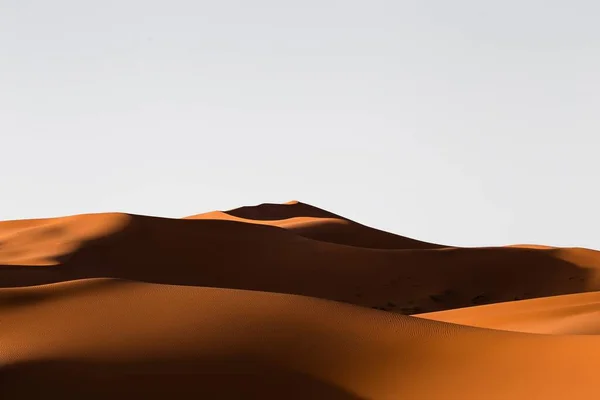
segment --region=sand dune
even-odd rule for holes
[[[160,285],[112,280],[87,280],[37,287],[0,290],[2,358],[1,387],[5,398],[37,398],[48,395],[111,398],[136,395],[151,398],[206,396],[213,398],[426,399],[473,399],[558,398],[557,393],[568,393],[571,399],[588,398],[598,386],[596,371],[600,364],[600,337],[535,335],[470,328],[304,297],[224,289]]]
[[[190,394],[212,398],[414,399],[590,399],[600,388],[594,373],[600,362],[600,325],[597,321],[600,299],[600,252],[586,249],[523,245],[481,248],[457,248],[427,243],[371,228],[307,204],[292,202],[284,204],[268,204],[174,219],[115,213],[0,222],[0,398],[38,398],[44,396],[111,398],[187,398]]]
[[[600,291],[590,293],[582,293],[503,303],[415,315],[422,318],[480,327],[524,332],[554,334],[600,334]]]
[[[284,228],[302,236],[316,240],[359,247],[382,249],[429,249],[447,247],[442,245],[424,242],[368,227],[343,217],[307,204],[295,201],[282,204],[263,204],[256,206],[248,206],[226,211],[218,211],[186,217],[186,219],[208,219],[231,220],[242,222],[275,226]]]
[[[410,314],[443,310],[487,303],[599,290],[600,252],[580,249],[477,248],[406,249],[402,250],[374,249],[344,245],[310,239],[278,227],[221,220],[183,220],[120,214],[94,214],[28,222],[25,229],[15,231],[13,222],[0,223],[2,277],[0,287],[24,286],[88,278],[109,277],[159,283],[246,289],[305,295]],[[8,233],[4,233],[3,224],[8,224]]]
[[[38,266],[59,264],[82,247],[85,243],[110,236],[124,229],[131,218],[125,214],[108,213],[102,214],[79,215],[57,218],[26,220],[8,221],[0,222],[0,265],[33,265]]]

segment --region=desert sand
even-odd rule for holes
[[[0,398],[12,399],[52,397],[75,398],[201,398],[391,399],[595,399],[600,386],[595,370],[600,366],[600,323],[600,252],[587,249],[524,245],[478,248],[460,248],[425,242],[374,229],[321,209],[296,201],[205,213],[179,219],[116,213],[78,215],[56,218],[0,222]]]

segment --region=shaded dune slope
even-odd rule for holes
[[[374,249],[311,239],[281,227],[216,219],[182,220],[122,214],[92,214],[52,219],[0,222],[0,287],[26,286],[78,279],[108,277],[158,283],[256,290],[305,295],[408,314],[444,310],[480,304],[600,290],[600,259],[598,251],[579,249],[482,248],[399,249]],[[256,217],[261,211],[242,211],[236,214]]]
[[[600,337],[539,335],[487,330],[404,316],[338,303],[292,295],[210,288],[161,285],[105,279],[96,279],[25,288],[0,289],[0,346],[0,397],[5,398],[37,398],[51,396],[94,398],[186,398],[193,396],[212,398],[368,399],[561,399],[567,392],[570,399],[592,399],[599,385],[596,372],[600,366]]]

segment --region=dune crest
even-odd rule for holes
[[[227,211],[218,211],[186,217],[186,219],[223,219],[243,222],[276,226],[290,230],[302,236],[316,240],[359,247],[382,249],[430,249],[446,247],[441,245],[424,242],[410,238],[397,235],[366,226],[325,210],[294,200],[283,204],[273,204],[267,203],[254,206],[242,207]]]

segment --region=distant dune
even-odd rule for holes
[[[182,219],[173,219],[114,213],[0,222],[0,398],[35,398],[59,396],[70,398],[186,398],[190,395],[210,398],[375,399],[592,399],[600,388],[595,371],[600,365],[600,322],[600,252],[587,249],[524,245],[478,248],[458,248],[429,243],[371,228],[308,204],[291,202],[204,213]]]
[[[230,220],[242,222],[275,226],[290,230],[299,235],[312,239],[327,242],[352,246],[379,249],[430,249],[446,247],[441,245],[424,242],[390,233],[365,226],[340,216],[313,206],[296,201],[292,201],[284,204],[263,204],[252,207],[243,207],[227,211],[218,211],[186,217],[189,219],[207,219]]]

